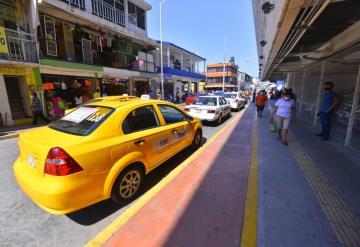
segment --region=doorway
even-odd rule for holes
[[[26,118],[25,105],[25,100],[24,96],[22,92],[24,91],[24,86],[26,89],[26,83],[25,78],[20,77],[4,76],[5,84],[9,103],[12,117],[13,120],[23,119]]]

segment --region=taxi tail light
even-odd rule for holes
[[[79,172],[83,170],[77,162],[67,153],[62,149],[57,147],[58,148],[53,148],[50,150],[46,159],[45,166],[45,173],[56,176],[64,176]]]
[[[207,113],[216,113],[216,110],[214,109],[211,109],[207,110]]]
[[[189,112],[190,110],[190,108],[185,108],[185,111]]]

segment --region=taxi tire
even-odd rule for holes
[[[221,113],[220,115],[216,122],[217,125],[221,125],[223,121],[223,118]]]
[[[191,145],[191,149],[195,150],[199,148],[201,146],[202,140],[202,130],[200,129],[198,129],[195,134]],[[198,137],[200,134],[200,138]]]
[[[120,173],[115,182],[112,189],[111,195],[111,199],[115,202],[119,204],[129,203],[130,202],[136,198],[141,190],[142,185],[144,180],[144,172],[141,166],[142,165],[135,164],[128,167]],[[131,197],[127,198],[122,197],[119,190],[120,184],[124,177],[132,171],[137,171],[140,175],[140,183],[137,190]]]

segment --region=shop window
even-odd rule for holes
[[[128,114],[122,125],[123,131],[125,134],[129,134],[135,132],[137,132],[143,130],[154,128],[159,126],[159,122],[154,109],[153,106],[144,106],[146,107],[141,107],[136,109]]]

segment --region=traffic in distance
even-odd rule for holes
[[[231,110],[240,110],[247,102],[247,97],[240,93],[227,93],[217,92],[213,94],[197,96],[192,103],[184,106],[165,101],[150,99],[148,95],[144,95],[140,98],[132,96],[110,96],[98,98],[72,109],[68,110],[65,116],[47,126],[20,133],[18,143],[20,154],[14,164],[14,173],[20,188],[40,207],[51,214],[66,214],[110,198],[119,203],[128,203],[138,196],[141,187],[147,174],[181,151],[188,148],[194,150],[201,146],[202,140],[202,121],[215,122],[218,126],[222,123],[223,119],[231,116]]]

